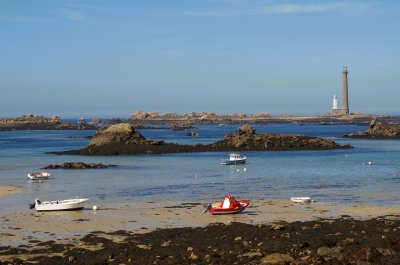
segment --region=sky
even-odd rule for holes
[[[194,111],[206,111],[221,114],[266,112],[273,115],[290,114],[296,115],[325,114],[331,110],[333,94],[341,100],[341,73],[343,65],[348,67],[350,112],[382,114],[400,114],[400,1],[312,0],[301,1],[271,0],[165,0],[106,1],[0,0],[0,117],[13,117],[31,113],[37,115],[60,115],[64,117],[127,117],[138,110],[149,111],[187,113]]]

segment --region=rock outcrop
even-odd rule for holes
[[[81,162],[66,162],[62,164],[51,164],[43,168],[44,169],[99,169],[106,168],[110,167],[110,165],[106,165],[99,163],[100,164],[92,163],[88,163],[88,164]]]
[[[367,220],[354,220],[353,218],[327,219],[308,221],[299,221],[285,224],[285,228],[281,230],[273,230],[269,224],[249,224],[234,222],[228,224],[220,223],[211,223],[207,226],[187,227],[160,229],[146,233],[134,233],[130,231],[121,230],[108,232],[91,232],[75,240],[51,241],[32,241],[30,248],[23,245],[17,247],[9,246],[3,241],[0,249],[2,264],[138,264],[246,264],[253,265],[257,264],[272,265],[292,264],[347,265],[400,264],[400,220],[393,218],[378,218]]]
[[[347,135],[344,137],[355,138],[366,138],[379,139],[383,139],[400,138],[400,124],[389,123],[387,124],[374,120],[370,122],[370,127],[365,131],[358,132],[354,134]]]
[[[342,146],[329,139],[324,139],[316,137],[308,137],[303,135],[291,134],[256,134],[254,129],[249,124],[245,124],[234,132],[227,134],[222,141],[219,141],[212,145],[216,149],[222,149],[229,148],[239,151],[264,151],[287,150],[324,150],[346,148],[352,148],[348,145]]]
[[[117,143],[120,143],[128,145],[133,144],[147,144],[151,145],[156,144],[162,144],[164,141],[152,140],[148,140],[139,133],[141,132],[136,131],[132,125],[127,123],[122,123],[118,124],[112,125],[108,127],[100,129],[96,132],[89,144],[93,146],[100,146]]]
[[[123,124],[113,125],[103,129],[99,129],[93,137],[88,146],[80,150],[76,150],[60,152],[53,152],[57,154],[94,155],[144,154],[180,153],[185,152],[236,151],[266,151],[289,150],[314,150],[345,149],[352,147],[349,145],[341,146],[332,140],[298,135],[256,134],[254,129],[249,125],[245,125],[237,129],[236,132],[228,133],[222,140],[212,144],[206,145],[199,144],[195,145],[184,145],[172,143],[166,143],[161,140],[149,140],[144,137],[130,124],[125,123]]]
[[[91,124],[84,122],[86,121],[79,120],[76,124],[62,121],[60,116],[56,115],[50,118],[42,116],[35,116],[31,114],[15,118],[6,118],[0,119],[0,131],[28,130],[94,130],[97,128]]]
[[[186,132],[185,136],[195,137],[199,136],[199,133],[195,131],[191,131],[187,133]]]
[[[181,121],[183,122],[177,122],[173,123],[170,125],[170,129],[174,131],[179,131],[191,129],[194,129],[194,127],[190,122],[186,121]]]

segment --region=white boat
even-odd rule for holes
[[[311,198],[312,197],[291,197],[291,201],[293,202],[300,203],[309,203],[313,201]]]
[[[53,211],[72,210],[76,210],[81,209],[84,207],[84,203],[89,200],[87,199],[89,198],[76,198],[63,200],[47,201],[41,201],[37,198],[36,197],[35,202],[35,203],[30,205],[31,209],[35,208],[37,212],[38,211]]]
[[[241,155],[236,153],[233,153],[229,155],[229,159],[226,159],[221,162],[222,165],[229,165],[244,164],[246,161],[246,157],[242,157]]]
[[[27,175],[30,180],[39,180],[48,179],[51,175],[51,173],[47,172],[34,172],[32,173],[28,173]]]

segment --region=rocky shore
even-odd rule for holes
[[[62,164],[51,164],[42,168],[43,169],[97,169],[108,168],[112,165],[105,165],[100,163],[98,164],[94,163],[90,163],[76,162],[66,162]]]
[[[331,124],[356,124],[365,125],[374,119],[378,119],[384,122],[400,122],[400,116],[373,115],[358,113],[353,113],[350,115],[333,115],[329,114],[323,115],[290,115],[286,114],[275,116],[265,112],[261,112],[252,114],[245,114],[241,113],[237,114],[227,114],[223,115],[210,112],[193,112],[184,114],[172,113],[168,113],[160,114],[154,111],[152,112],[139,111],[133,113],[127,122],[135,124],[151,124],[155,125],[166,124],[187,124],[188,126],[198,124],[257,124],[280,123],[310,123]]]
[[[28,130],[94,130],[97,128],[92,124],[86,123],[84,120],[80,119],[76,124],[62,121],[60,116],[56,115],[50,118],[42,116],[36,116],[32,115],[25,115],[20,117],[14,118],[6,118],[0,119],[0,131]]]
[[[267,113],[263,112],[252,114],[232,114],[220,115],[210,112],[195,112],[184,114],[170,113],[160,114],[157,112],[148,112],[140,111],[132,114],[129,119],[114,118],[105,120],[94,118],[89,122],[82,118],[77,119],[76,123],[63,122],[58,114],[50,118],[42,116],[29,114],[14,118],[0,118],[0,131],[25,130],[90,130],[105,126],[113,125],[121,123],[129,123],[138,128],[154,129],[165,128],[169,128],[172,130],[177,130],[194,129],[195,124],[257,124],[280,123],[318,123],[322,125],[331,124],[352,124],[367,125],[371,120],[378,119],[384,123],[400,123],[400,116],[372,115],[367,115],[359,113],[355,113],[350,115],[311,115],[307,116],[295,115],[285,115],[273,116]]]
[[[384,123],[374,120],[370,122],[370,127],[365,131],[358,132],[354,134],[347,135],[344,137],[353,138],[361,138],[382,139],[387,139],[400,138],[400,124],[388,123]]]
[[[75,150],[58,152],[51,152],[55,154],[86,155],[109,155],[132,154],[152,154],[175,153],[190,152],[253,151],[311,150],[347,149],[352,147],[348,145],[341,146],[330,139],[325,139],[300,135],[257,134],[251,126],[246,124],[239,128],[234,132],[228,133],[223,140],[207,145],[198,144],[196,145],[182,145],[174,143],[166,143],[161,140],[149,140],[144,137],[130,124],[126,123],[122,123],[99,129],[95,134],[87,147],[79,150]]]
[[[212,223],[205,227],[160,229],[149,233],[141,234],[121,230],[110,233],[98,232],[90,233],[74,243],[61,244],[53,241],[39,242],[32,242],[30,246],[22,245],[18,247],[0,247],[0,264],[19,264],[32,263],[57,265],[58,264],[333,264],[361,264],[365,265],[380,264],[400,264],[400,221],[394,218],[385,217],[366,220],[355,220],[350,218],[324,219],[313,221],[254,225],[235,222],[229,224],[217,223]]]

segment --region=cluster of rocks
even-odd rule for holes
[[[273,123],[290,123],[294,122],[299,123],[320,123],[324,125],[327,124],[360,124],[364,125],[372,119],[379,119],[386,122],[400,122],[400,116],[373,115],[369,115],[356,112],[349,115],[335,115],[327,114],[323,115],[299,116],[284,114],[277,116],[272,116],[266,112],[260,112],[252,114],[239,113],[227,114],[217,114],[213,112],[194,112],[181,114],[175,113],[168,113],[160,114],[155,111],[149,112],[139,111],[133,113],[127,122],[141,122],[147,124],[169,124],[180,121],[189,121],[193,124],[233,124],[258,123],[262,124]]]
[[[314,137],[310,137],[299,135],[256,134],[254,129],[249,125],[245,125],[237,129],[237,131],[226,135],[223,140],[207,145],[198,144],[196,145],[182,145],[174,143],[166,143],[161,140],[148,140],[133,128],[132,124],[124,123],[122,124],[112,125],[106,128],[99,129],[93,137],[88,146],[83,149],[52,153],[59,154],[92,155],[108,155],[131,154],[155,154],[170,153],[193,152],[228,151],[266,151],[289,150],[319,150],[336,149],[351,148],[350,144],[342,146],[329,139],[325,139]]]
[[[107,168],[111,166],[109,165],[105,165],[101,163],[98,164],[94,163],[88,163],[88,164],[81,162],[66,162],[62,164],[51,164],[43,168],[44,169],[98,169]]]
[[[0,258],[2,264],[19,264],[23,261],[17,257],[25,257],[27,263],[53,264],[140,264],[268,264],[361,264],[365,265],[380,264],[400,264],[400,221],[384,219],[358,220],[342,219],[286,223],[254,225],[234,222],[228,225],[220,223],[214,223],[205,227],[160,229],[146,234],[134,234],[128,231],[117,231],[113,233],[94,232],[82,238],[76,246],[71,243],[63,244],[52,241],[37,243],[40,248],[34,247],[0,247],[0,253],[5,256],[16,254],[12,261]],[[112,240],[118,236],[118,243]]]
[[[0,131],[26,130],[93,130],[97,128],[92,124],[87,123],[80,120],[76,124],[62,121],[60,116],[56,115],[50,118],[42,116],[35,116],[31,114],[15,118],[10,118],[0,119]]]
[[[218,115],[216,113],[212,112],[194,112],[181,114],[169,112],[168,113],[160,114],[159,113],[155,111],[150,112],[140,111],[136,111],[138,112],[134,112],[131,116],[129,120],[155,119],[153,118],[183,118],[187,119],[194,118],[205,119],[209,119],[216,118],[224,116],[224,117],[237,118],[255,117],[261,118],[270,117],[269,113],[265,112],[260,112],[248,115],[243,113],[236,114]]]
[[[400,138],[400,124],[390,123],[388,123],[384,124],[384,123],[373,120],[370,124],[369,128],[365,131],[358,132],[354,134],[347,135],[344,137],[355,138],[368,138],[385,139],[396,138]]]
[[[170,129],[174,131],[180,131],[193,129],[195,128],[191,122],[187,121],[183,121],[179,122],[175,122],[170,125]]]
[[[161,140],[148,140],[143,136],[142,136],[140,132],[135,130],[132,124],[126,123],[121,123],[102,128],[97,130],[89,144],[91,146],[103,146],[115,143],[121,143],[127,145],[160,145],[165,143]]]
[[[324,139],[316,137],[308,137],[303,135],[291,134],[256,134],[255,130],[249,124],[245,124],[234,132],[228,133],[221,142],[219,141],[212,145],[213,148],[220,149],[233,148],[233,150],[244,151],[262,151],[285,150],[318,150],[341,149],[347,149],[352,147],[349,145],[342,146],[329,139]]]
[[[198,132],[194,131],[189,131],[191,132],[186,133],[185,136],[196,137],[200,135]]]

